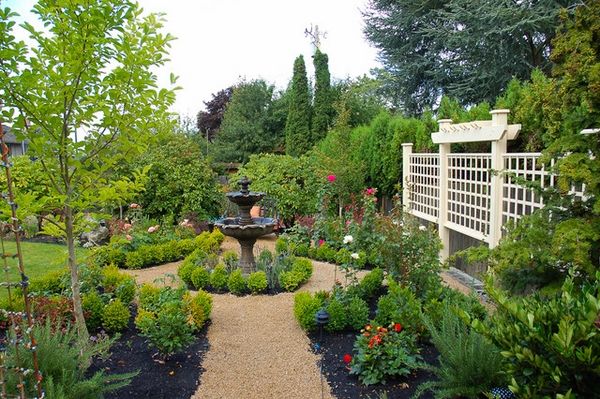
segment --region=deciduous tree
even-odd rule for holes
[[[32,47],[16,40],[12,32],[17,15],[7,9],[0,10],[0,95],[6,103],[1,115],[20,137],[29,139],[28,155],[36,158],[42,167],[51,199],[48,203],[59,204],[61,216],[50,221],[64,237],[68,248],[68,261],[77,327],[82,338],[87,335],[81,304],[78,269],[75,248],[77,222],[83,210],[95,208],[98,201],[97,191],[110,184],[110,175],[113,168],[146,148],[153,133],[169,123],[167,109],[174,100],[174,92],[158,88],[152,69],[164,65],[171,36],[161,33],[162,18],[155,14],[144,15],[136,3],[120,0],[100,0],[89,2],[62,0],[39,0],[32,11],[43,23],[44,28],[39,30],[27,22],[22,24],[34,43]]]

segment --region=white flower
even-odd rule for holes
[[[344,244],[348,244],[353,242],[353,237],[351,235],[348,235],[344,236],[343,242]]]
[[[419,226],[419,230],[424,231],[428,230],[427,229],[425,226],[421,225]]]
[[[356,260],[357,259],[359,259],[359,254],[357,253],[353,253],[352,252],[351,257]]]

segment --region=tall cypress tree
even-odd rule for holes
[[[313,143],[311,138],[310,121],[311,108],[307,74],[303,56],[299,55],[294,62],[294,69],[290,96],[289,109],[287,118],[285,131],[286,141],[286,153],[293,156],[299,156],[305,153],[311,148]]]
[[[313,57],[313,62],[315,69],[315,83],[314,106],[314,111],[312,122],[312,138],[314,144],[325,136],[331,124],[333,112],[331,91],[330,82],[330,75],[328,67],[328,56],[317,49]]]

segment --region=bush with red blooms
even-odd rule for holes
[[[421,358],[416,343],[416,337],[403,329],[401,323],[391,323],[388,327],[367,325],[361,331],[354,345],[354,355],[349,363],[351,375],[357,375],[362,384],[369,385],[380,383],[385,383],[386,378],[406,376],[416,369],[420,367]]]

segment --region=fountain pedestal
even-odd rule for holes
[[[257,270],[253,252],[254,245],[258,237],[272,233],[276,220],[271,218],[251,217],[250,212],[251,208],[259,201],[263,198],[265,194],[260,192],[251,192],[248,188],[252,182],[245,177],[238,182],[241,187],[240,191],[227,193],[226,195],[230,201],[238,205],[239,211],[239,216],[235,218],[227,218],[216,220],[215,225],[223,234],[237,239],[240,244],[241,249],[240,266],[245,276]]]

